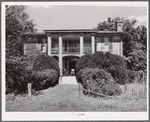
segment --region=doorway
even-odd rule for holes
[[[65,56],[63,60],[64,60],[63,66],[64,70],[64,74],[63,72],[64,76],[72,76],[76,74],[76,68],[75,70],[76,61],[80,58],[76,56]]]
[[[70,75],[75,75],[76,74],[75,69],[76,61],[69,61],[69,71]]]

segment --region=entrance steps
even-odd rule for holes
[[[78,84],[76,80],[76,77],[74,76],[64,76],[61,78],[60,76],[59,83],[60,84],[67,84],[70,85],[68,84],[73,85],[77,85]]]

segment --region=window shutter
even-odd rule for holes
[[[108,37],[104,37],[104,41],[105,45],[108,45],[109,43],[109,38]]]
[[[97,51],[101,51],[101,43],[97,43]]]
[[[109,52],[113,52],[113,46],[112,42],[109,42]]]
[[[109,37],[107,36],[105,37],[104,38],[104,52],[108,52],[109,50]]]

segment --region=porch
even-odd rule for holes
[[[62,47],[62,54],[80,54],[80,47]],[[87,54],[85,53],[91,54],[92,52],[92,48],[90,47],[84,47],[83,49],[83,53],[84,53]],[[59,48],[57,47],[53,48],[51,48],[51,54],[59,54]]]

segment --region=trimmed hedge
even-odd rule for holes
[[[99,51],[95,52],[92,56],[88,55],[82,56],[77,62],[75,68],[76,66],[76,71],[78,72],[85,67],[94,68],[105,69],[105,71],[107,71],[113,66],[120,66],[126,68],[126,63],[123,57],[122,57],[118,55],[113,54],[109,52],[103,53],[105,52]]]
[[[52,69],[45,69],[41,71],[34,71],[31,75],[30,80],[31,78],[32,88],[35,90],[41,90],[46,89],[50,87],[55,86],[57,84],[58,84],[59,79],[57,71]]]
[[[57,84],[58,84],[60,73],[59,66],[56,60],[52,57],[45,55],[39,55],[35,61],[33,67],[33,72],[31,78],[33,82],[32,85],[33,83],[33,87],[35,90],[39,90],[46,89]]]
[[[132,76],[127,76],[130,75],[127,70],[126,67],[126,63],[123,57],[122,57],[118,55],[113,54],[109,52],[103,53],[105,52],[100,51],[100,52],[98,51],[94,53],[91,57],[87,58],[87,56],[82,56],[78,61],[76,65],[76,68],[78,72],[85,67],[92,68],[96,68],[98,67],[100,69],[104,69],[106,72],[111,73],[112,77],[114,78],[117,83],[122,84],[133,82],[133,78],[134,77],[130,78]]]
[[[78,72],[82,69],[86,67],[88,67],[88,61],[90,60],[91,56],[89,55],[85,55],[83,56],[79,59],[78,60],[76,63],[75,68],[76,66],[76,72]]]
[[[10,59],[6,59],[6,94],[11,93],[13,93],[16,94],[14,95],[27,93],[27,85],[29,82],[32,83],[32,88],[35,90],[40,90],[48,88],[57,84],[58,84],[59,78],[59,69],[58,64],[54,58],[47,56],[39,56],[35,62],[34,65],[33,70],[35,71],[28,71],[26,70],[26,66],[24,62],[26,62],[26,60],[15,57],[14,57]]]
[[[57,71],[58,75],[60,75],[60,71],[58,63],[54,58],[46,55],[39,55],[35,61],[33,65],[33,71],[41,71],[45,69],[53,69]]]
[[[108,70],[113,66],[120,66],[125,68],[126,67],[126,63],[124,59],[124,58],[121,57],[121,56],[113,54],[109,52],[103,53],[102,51],[98,52],[100,51],[96,52],[91,56],[91,59],[88,63],[88,67],[90,68],[94,68],[98,67],[100,69],[105,69],[106,71]]]
[[[127,71],[124,67],[118,66],[114,66],[110,68],[109,73],[111,73],[112,77],[114,78],[117,83],[123,85],[127,83],[130,83],[129,80],[128,76]]]
[[[122,92],[119,86],[115,81],[113,77],[112,77],[110,73],[105,72],[103,69],[95,68],[83,68],[85,69],[81,69],[78,73],[76,79],[77,77],[77,82],[82,84],[83,88],[88,90],[102,94],[108,95],[112,96],[110,95],[120,95]],[[85,95],[90,94],[87,91],[83,91],[83,92]],[[90,93],[91,94],[93,95],[94,94]]]
[[[88,67],[91,68],[97,68],[98,66],[99,69],[103,69],[103,65],[105,57],[105,54],[102,52],[96,51],[98,52],[96,52],[92,55],[90,60],[88,64]]]

